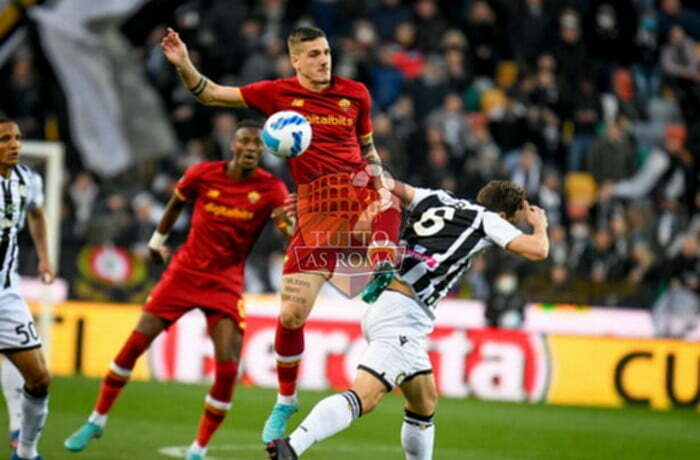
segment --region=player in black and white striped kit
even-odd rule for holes
[[[296,459],[313,444],[348,427],[354,419],[373,410],[385,394],[396,386],[400,387],[406,400],[404,423],[401,432],[401,441],[407,460],[427,460],[432,458],[435,427],[432,422],[437,399],[437,392],[426,348],[427,337],[433,330],[434,311],[439,301],[462,275],[475,255],[487,248],[495,245],[532,260],[541,260],[547,257],[549,249],[546,215],[541,208],[529,205],[521,188],[507,181],[492,181],[481,190],[475,202],[457,198],[445,191],[417,188],[397,182],[391,189],[404,203],[407,223],[401,236],[405,254],[394,279],[374,304],[367,309],[363,318],[363,332],[369,344],[360,361],[357,374],[350,390],[326,398],[317,404],[289,438],[275,440],[268,449],[273,459],[287,460]],[[522,213],[533,229],[533,234],[524,234],[511,223]]]
[[[39,259],[38,271],[43,282],[52,283],[55,275],[48,260],[46,225],[43,209],[44,198],[40,176],[27,167],[19,164],[21,143],[21,133],[18,125],[13,121],[0,116],[0,350],[16,367],[24,380],[21,399],[21,419],[19,443],[12,457],[13,460],[41,460],[37,450],[37,443],[48,412],[48,389],[50,377],[40,349],[41,345],[28,306],[19,293],[17,268],[19,247],[18,236],[26,219]],[[3,379],[3,384],[14,384]]]

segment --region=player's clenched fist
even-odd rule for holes
[[[171,28],[167,28],[167,32],[161,41],[161,48],[166,58],[175,66],[180,66],[184,64],[188,58],[188,51],[186,45],[180,38],[178,33]]]

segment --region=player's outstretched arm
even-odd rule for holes
[[[42,281],[46,284],[52,283],[55,278],[55,273],[49,261],[48,252],[46,221],[43,208],[39,207],[28,211],[27,220],[31,237],[37,251],[39,261],[38,266],[38,270]]]
[[[170,231],[185,205],[186,201],[174,194],[168,203],[165,211],[155,231],[148,244],[149,254],[152,261],[156,263],[164,263],[169,256],[169,250],[165,244]]]
[[[539,207],[531,205],[525,200],[524,207],[526,220],[533,228],[533,234],[523,234],[516,237],[506,246],[506,249],[511,252],[524,257],[530,260],[543,260],[547,258],[549,250],[549,242],[547,232],[547,228],[548,224],[546,215],[543,209]]]
[[[165,56],[176,68],[183,83],[189,90],[202,104],[207,105],[230,107],[246,107],[238,87],[219,85],[209,80],[198,71],[190,59],[186,44],[180,39],[179,34],[169,27],[166,34],[161,41],[161,48]]]

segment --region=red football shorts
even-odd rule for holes
[[[183,273],[171,267],[164,274],[151,293],[143,307],[143,311],[150,313],[171,323],[175,322],[183,315],[193,309],[198,308],[202,310],[206,317],[209,328],[213,328],[219,320],[226,317],[231,318],[242,332],[245,328],[245,309],[244,302],[240,293],[224,287],[205,278],[197,278],[188,273]]]

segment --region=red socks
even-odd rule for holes
[[[231,402],[237,374],[238,363],[234,361],[217,361],[215,365],[215,381],[210,391],[205,400],[205,406],[203,415],[201,417],[196,439],[197,443],[200,447],[206,447],[211,438],[222,422],[231,406]]]
[[[375,217],[372,227],[371,241],[368,250],[368,256],[373,267],[381,261],[389,261],[392,265],[396,262],[397,246],[402,219],[402,215],[399,207],[392,204],[392,206],[385,210]]]
[[[108,373],[103,382],[95,407],[96,412],[103,415],[108,413],[122,389],[127,384],[136,361],[141,354],[150,346],[151,340],[148,336],[138,331],[133,331],[128,339],[111,365]]]
[[[284,396],[291,396],[295,394],[299,365],[304,348],[304,336],[303,327],[292,329],[283,326],[278,322],[276,331],[275,342],[275,349],[277,361],[277,366],[279,389],[279,393]]]

